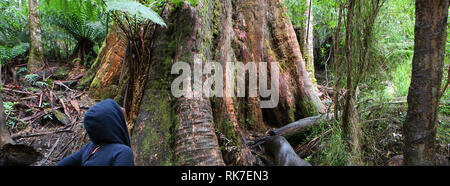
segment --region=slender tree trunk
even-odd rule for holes
[[[404,165],[436,165],[435,142],[439,102],[445,50],[446,35],[449,0],[416,0],[416,20],[414,46],[414,53],[412,65],[412,73],[411,82],[407,99],[408,103],[408,111],[405,123],[403,128],[404,136]]]
[[[303,42],[304,42],[302,51],[303,56],[305,60],[305,63],[308,74],[316,88],[317,84],[315,77],[314,70],[314,57],[313,50],[314,52],[313,40],[314,38],[313,33],[313,0],[306,0],[306,5],[309,7],[305,10],[304,14],[306,18],[304,22],[305,26],[303,29],[305,34],[304,35],[302,43]]]
[[[345,46],[345,57],[347,66],[346,77],[346,87],[345,102],[342,117],[342,122],[343,134],[349,141],[352,153],[352,163],[359,164],[362,160],[360,140],[361,136],[361,128],[359,120],[358,110],[356,109],[357,103],[357,88],[360,81],[368,70],[371,70],[368,67],[372,50],[371,51],[372,44],[374,23],[381,7],[383,6],[384,0],[362,1],[348,0],[347,10]]]
[[[345,102],[343,110],[342,119],[342,124],[344,136],[347,136],[350,124],[352,111],[354,110],[351,108],[355,106],[351,103],[354,103],[353,98],[354,94],[353,90],[352,79],[353,60],[352,53],[353,42],[352,38],[354,27],[353,20],[354,14],[355,4],[354,0],[348,0],[347,11],[346,28],[345,47],[345,55],[347,68],[346,71],[346,85],[347,91],[345,95]]]
[[[29,23],[30,41],[29,56],[27,67],[30,72],[34,71],[43,65],[43,50],[41,40],[40,16],[40,13],[38,8],[39,4],[38,0],[28,0],[29,10],[29,15],[28,19]]]
[[[334,97],[334,113],[335,119],[340,118],[338,117],[339,103],[339,91],[340,93],[339,86],[339,82],[340,78],[339,73],[339,69],[340,61],[339,63],[340,45],[340,41],[341,37],[340,36],[341,24],[343,8],[343,4],[340,4],[339,11],[338,20],[338,24],[335,31],[334,38],[334,50],[333,59],[334,65],[335,81],[334,88],[335,92]]]

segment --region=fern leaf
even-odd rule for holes
[[[107,7],[107,11],[119,11],[127,13],[133,16],[136,16],[141,18],[148,19],[155,23],[165,27],[167,27],[165,23],[161,17],[154,11],[152,9],[145,6],[137,2],[128,0],[115,0],[113,1],[107,1],[106,3]]]

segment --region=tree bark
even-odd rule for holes
[[[268,55],[272,52],[267,51],[268,59],[273,58],[280,63],[282,74],[280,77],[286,77],[286,83],[281,83],[280,88],[280,103],[283,96],[283,86],[286,86],[288,91],[292,93],[295,105],[297,118],[299,119],[304,117],[313,116],[324,112],[324,107],[321,101],[307,72],[305,62],[300,51],[299,43],[296,39],[295,32],[291,23],[287,20],[286,16],[282,16],[287,12],[285,8],[279,0],[268,1],[269,6],[268,27],[271,38],[266,38],[273,41],[270,48],[274,50],[275,56]],[[287,99],[289,102],[290,98]],[[284,113],[289,113],[289,111]]]
[[[339,10],[338,20],[338,24],[335,31],[334,36],[333,43],[334,41],[334,49],[333,56],[335,79],[334,90],[335,94],[333,95],[334,109],[334,115],[336,116],[338,115],[339,105],[339,92],[340,92],[339,88],[339,84],[340,76],[338,75],[339,67],[340,63],[338,59],[340,52],[340,46],[341,48],[340,42],[341,38],[340,36],[341,24],[343,8],[343,3],[340,3]],[[337,116],[336,119],[337,121]]]
[[[404,165],[436,165],[435,146],[436,136],[437,118],[439,110],[439,102],[445,50],[445,44],[447,36],[447,23],[449,0],[432,0],[428,1],[422,0],[416,0],[416,20],[414,46],[414,53],[412,65],[412,71],[411,82],[407,99],[408,103],[408,110],[406,120],[403,127],[404,137]]]
[[[89,91],[92,96],[103,99],[109,98],[113,98],[119,94],[118,87],[120,84],[121,76],[125,70],[123,66],[125,60],[125,56],[128,41],[122,31],[120,31],[118,27],[112,27],[105,40],[102,46],[101,51],[93,65],[94,70],[96,70],[96,73],[91,75],[93,77],[86,77],[91,79],[90,87]],[[84,81],[90,81],[88,78]]]
[[[207,63],[202,59],[210,59],[207,43],[205,36],[211,27],[211,23],[206,19],[200,19],[200,13],[209,12],[211,3],[207,2],[203,4],[199,4],[196,8],[185,4],[171,12],[163,15],[164,21],[171,23],[167,29],[158,27],[155,34],[154,46],[152,50],[150,71],[144,91],[138,117],[132,133],[132,146],[136,156],[136,164],[141,165],[224,165],[214,128],[212,110],[209,99],[204,97],[187,97],[173,98],[170,93],[170,82],[174,79],[170,74],[171,65],[179,61],[187,62],[192,66],[196,63]]]
[[[314,69],[314,57],[313,50],[314,52],[313,39],[314,39],[313,32],[313,0],[306,0],[306,5],[309,7],[305,10],[304,14],[306,18],[304,22],[305,26],[303,29],[305,34],[304,33],[303,41],[300,42],[304,42],[302,50],[302,54],[304,54],[304,58],[307,71],[310,78],[314,85],[317,86],[317,83],[315,78]]]
[[[323,105],[308,76],[303,58],[292,25],[285,16],[286,10],[280,0],[263,0],[243,1],[220,0],[199,3],[196,7],[184,4],[172,11],[164,11],[162,16],[169,28],[157,28],[152,41],[150,67],[136,121],[132,131],[132,147],[135,152],[137,165],[253,165],[254,158],[246,144],[248,132],[263,132],[267,126],[280,126],[308,116],[313,116],[323,111]],[[258,67],[261,62],[279,62],[282,69],[280,75],[279,104],[274,108],[262,109],[260,105],[261,97],[249,97],[248,93],[243,97],[183,97],[177,98],[170,94],[171,84],[175,77],[170,74],[172,64],[180,61],[187,62],[192,68],[195,64],[204,66],[210,61],[217,61],[223,67],[229,63],[242,62],[246,64],[253,61]],[[228,77],[224,76],[223,90],[225,95],[236,88],[236,81],[233,86],[226,83]],[[217,139],[215,131],[222,134],[220,139],[227,139],[232,142],[226,142]],[[246,93],[249,87],[246,80]],[[187,80],[194,81],[192,76]],[[251,74],[246,70],[246,76]],[[225,67],[223,73],[227,73]]]
[[[38,8],[39,4],[38,0],[28,0],[29,15],[28,20],[29,24],[30,40],[29,57],[27,67],[30,72],[34,71],[43,65],[43,50],[41,40],[40,16],[40,12]]]
[[[347,14],[345,36],[345,57],[347,66],[346,77],[346,86],[345,103],[343,108],[342,121],[341,125],[343,129],[343,134],[349,141],[352,153],[352,163],[360,163],[362,158],[361,151],[361,145],[360,141],[361,135],[361,125],[357,108],[357,89],[360,81],[364,76],[366,72],[370,70],[368,66],[370,62],[369,56],[371,56],[372,49],[373,32],[374,24],[376,20],[378,13],[384,2],[383,0],[365,1],[348,0],[347,3]]]
[[[194,74],[187,78],[193,83],[192,86],[193,97],[182,96],[176,100],[176,115],[179,122],[175,128],[175,144],[174,148],[175,158],[175,163],[179,165],[225,165],[222,156],[214,128],[213,113],[210,101],[208,97],[202,95],[202,89],[197,89]],[[186,4],[181,7],[181,11],[177,12],[180,19],[177,20],[176,24],[189,28],[193,32],[189,33],[182,33],[186,36],[178,43],[177,52],[174,61],[176,62],[181,61],[188,62],[193,71],[198,70],[195,66],[201,64],[203,66],[207,63],[211,62],[211,46],[212,38],[207,37],[211,32],[213,21],[201,14],[208,14],[212,13],[214,7],[214,3],[203,1],[195,8]],[[201,79],[205,78],[204,74]],[[196,97],[197,94],[202,96]]]

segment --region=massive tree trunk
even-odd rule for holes
[[[323,105],[308,75],[306,68],[294,30],[286,15],[286,10],[280,0],[259,0],[245,1],[219,0],[201,2],[195,7],[185,4],[177,8],[166,8],[162,15],[169,28],[157,27],[149,41],[144,42],[150,50],[149,71],[136,114],[136,119],[129,119],[131,123],[132,147],[135,153],[135,161],[137,165],[253,165],[255,160],[246,143],[249,133],[266,131],[268,126],[279,127],[305,117],[312,116],[324,111]],[[230,64],[254,62],[258,67],[263,62],[279,62],[280,69],[279,85],[279,104],[274,108],[261,108],[260,101],[268,98],[249,96],[248,76],[253,75],[246,70],[245,97],[225,96],[237,88],[235,76],[235,83],[227,83],[227,76],[223,76],[222,88],[216,81],[215,88],[223,89],[222,94],[212,98],[203,96],[197,97],[175,97],[171,92],[171,85],[176,76],[170,74],[172,65],[181,61],[186,62],[192,70],[185,80],[191,82],[197,81],[192,72],[199,70],[195,65],[204,67],[214,60],[223,67],[223,75],[228,74],[225,67]],[[203,75],[201,83],[210,76]],[[135,111],[127,110],[129,116]],[[122,100],[129,104],[128,97]],[[194,95],[200,92],[194,88]],[[215,133],[220,134],[219,140]],[[238,73],[231,70],[232,74]]]
[[[40,16],[40,13],[38,7],[39,5],[38,0],[28,0],[29,11],[29,15],[28,19],[29,25],[30,40],[29,57],[27,67],[30,72],[32,72],[42,66],[43,62],[43,50],[41,40]]]
[[[174,98],[170,93],[170,84],[173,78],[170,74],[172,64],[179,61],[187,62],[192,68],[195,63],[206,64],[210,58],[210,49],[211,37],[207,38],[212,25],[211,20],[199,17],[206,12],[211,13],[211,3],[201,3],[195,8],[186,4],[182,5],[173,12],[167,12],[162,15],[165,21],[169,23],[167,29],[158,27],[155,32],[154,43],[151,49],[150,71],[148,77],[140,107],[139,114],[132,132],[132,146],[136,154],[136,164],[141,165],[224,165],[214,128],[213,116],[209,98],[203,97],[184,97]],[[189,73],[188,78],[194,80]]]
[[[407,99],[408,103],[408,111],[406,120],[403,127],[404,137],[404,165],[436,165],[435,141],[440,92],[445,48],[447,23],[449,0],[432,0],[428,1],[422,0],[416,0],[416,20],[414,46],[414,53],[412,65],[412,73],[411,82]]]

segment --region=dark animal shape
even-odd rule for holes
[[[39,153],[33,148],[25,145],[19,144],[11,145],[13,144],[5,144],[0,151],[0,166],[23,166],[30,165],[37,161],[37,159],[42,155]]]
[[[297,155],[292,147],[289,143],[284,137],[280,136],[271,136],[263,145],[266,153],[268,153],[273,159],[275,165],[280,166],[311,166],[308,162],[302,159]]]

